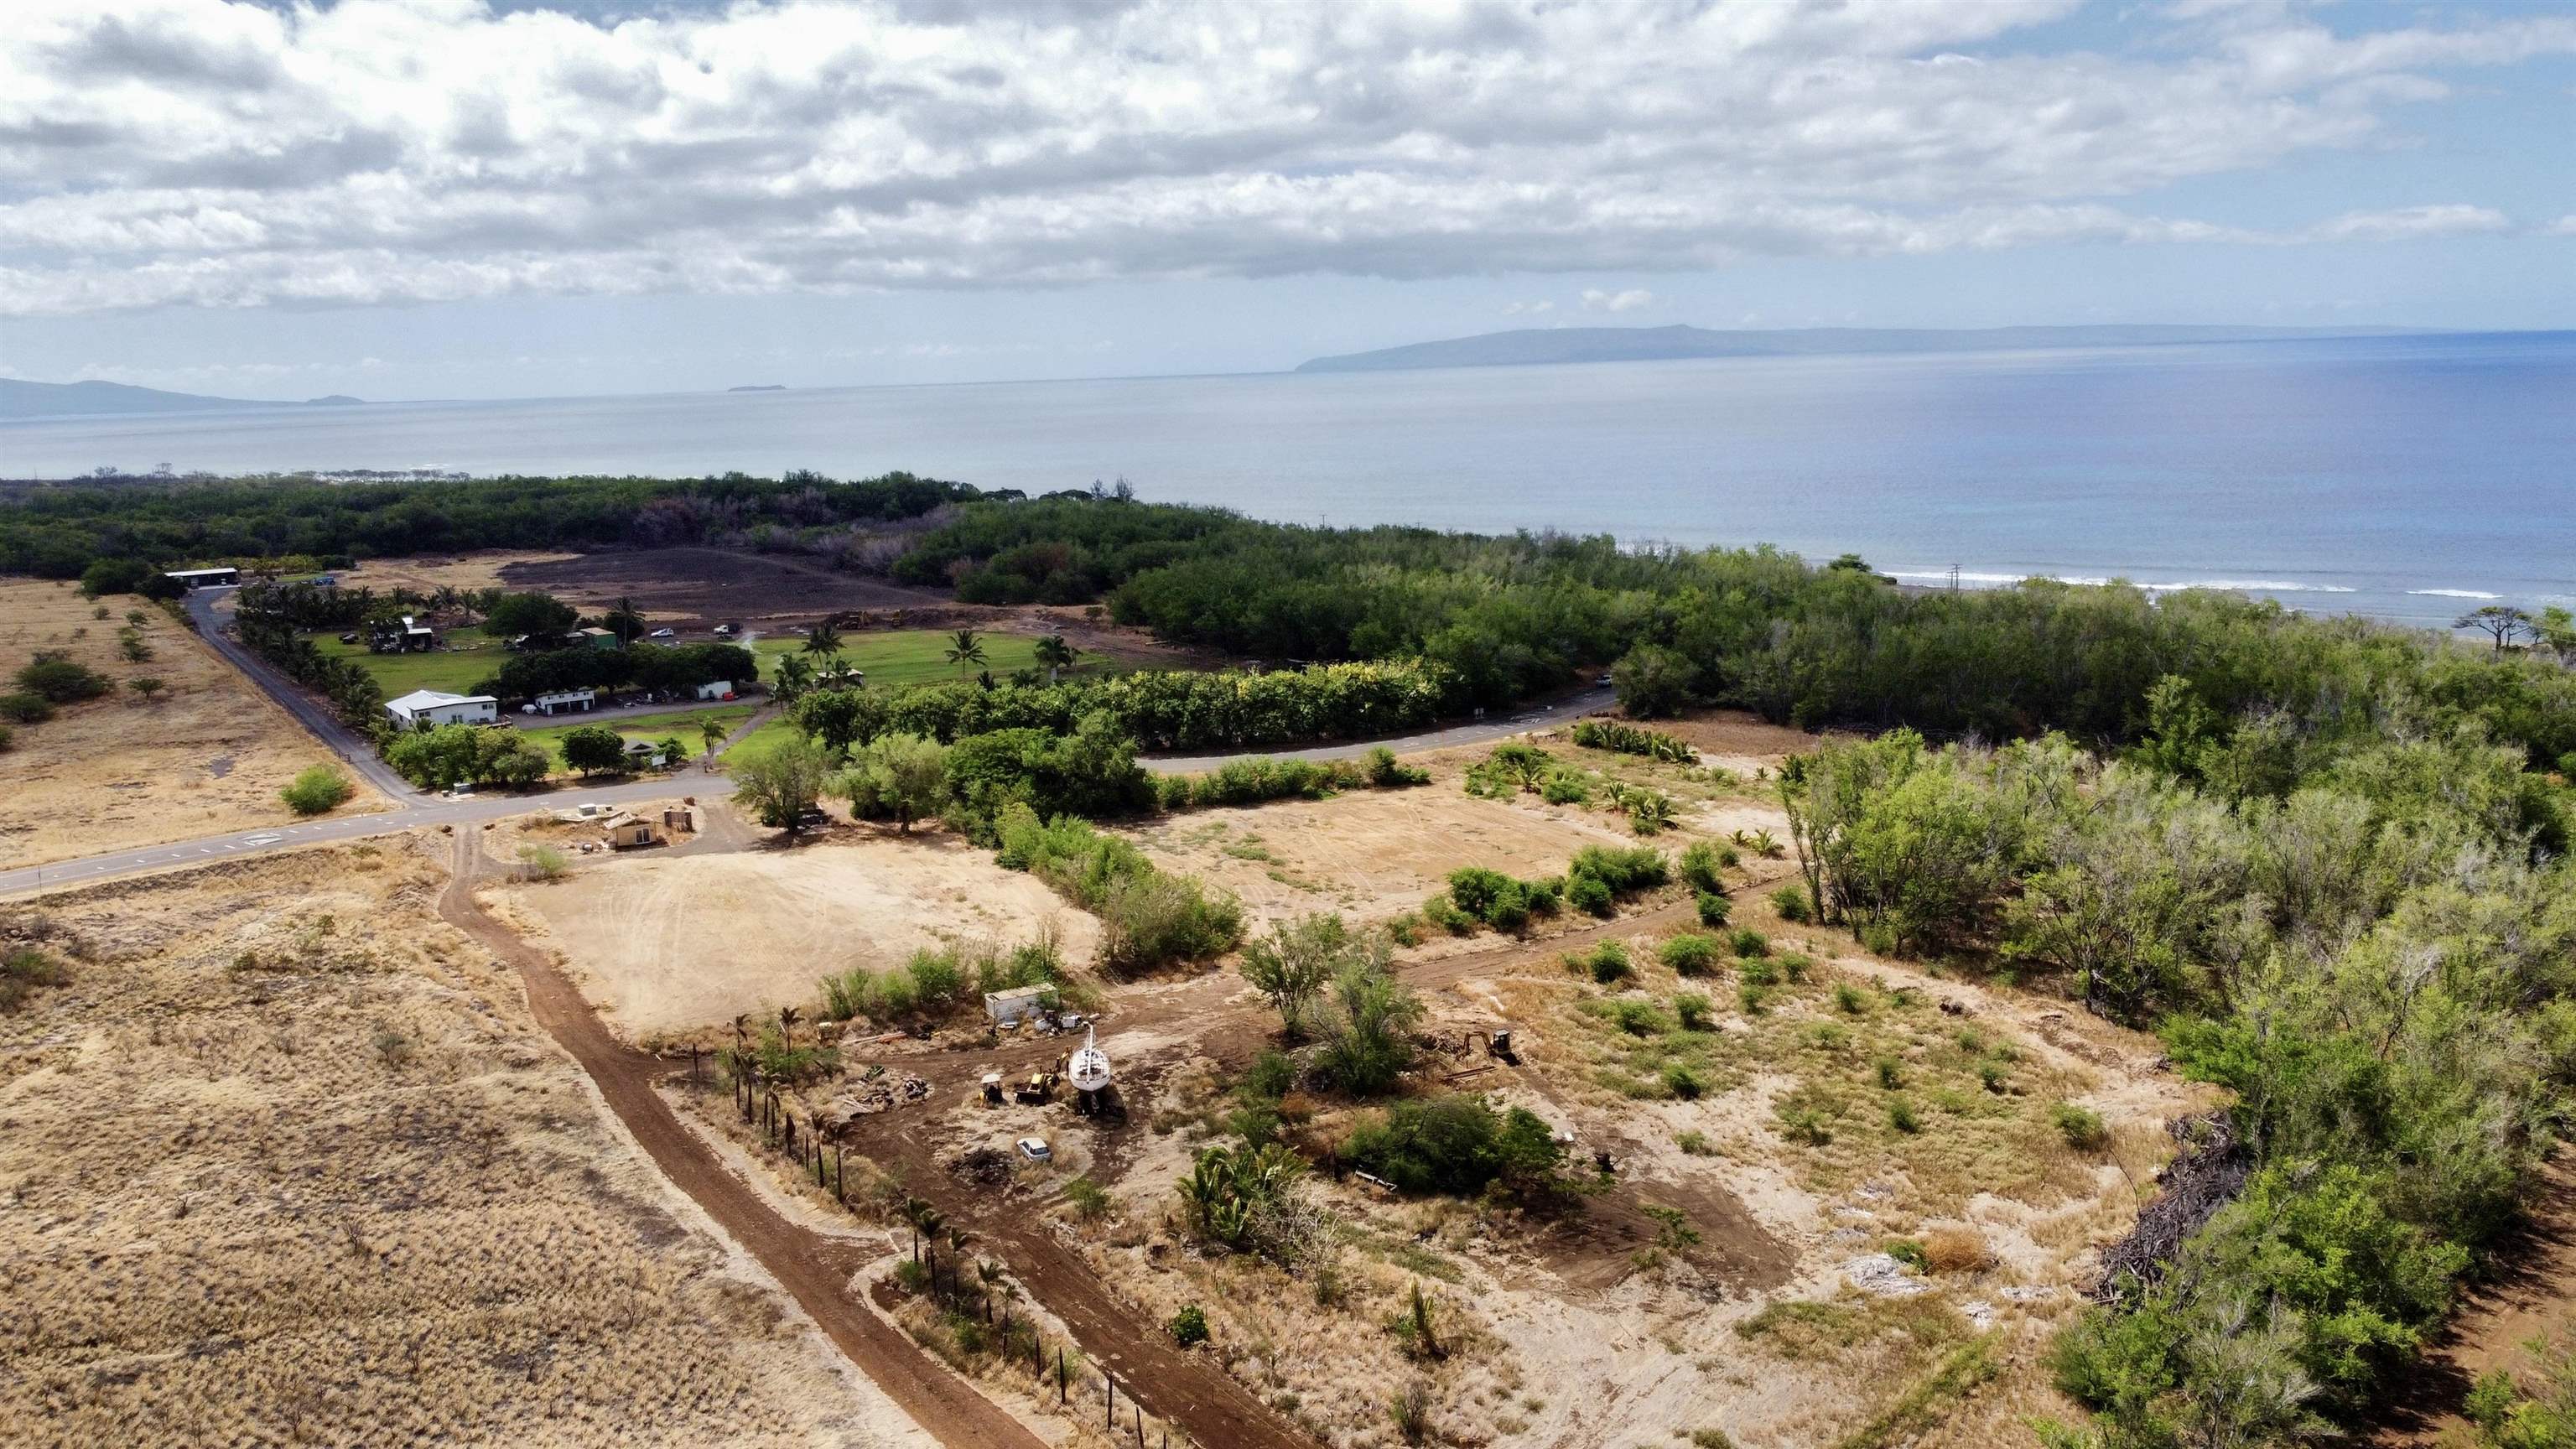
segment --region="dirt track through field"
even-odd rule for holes
[[[1045,1449],[1041,1440],[843,1290],[868,1256],[863,1250],[788,1222],[727,1168],[709,1147],[675,1117],[653,1088],[663,1064],[616,1041],[574,987],[547,960],[483,911],[472,895],[481,862],[478,834],[469,828],[457,833],[454,876],[440,900],[440,914],[520,972],[535,1020],[582,1066],[616,1115],[668,1179],[696,1202],[780,1283],[856,1366],[947,1449]]]
[[[484,911],[472,893],[482,862],[475,832],[460,831],[453,880],[440,901],[441,914],[520,971],[535,1018],[584,1068],[623,1123],[665,1173],[778,1279],[862,1371],[950,1449],[1037,1449],[1041,1441],[843,1290],[868,1255],[782,1218],[673,1115],[653,1087],[665,1064],[616,1040],[579,991],[545,957]],[[1087,1355],[1118,1377],[1120,1398],[1186,1431],[1198,1444],[1256,1449],[1311,1449],[1312,1441],[1288,1428],[1212,1361],[1180,1351],[1113,1295],[1029,1214],[984,1214],[963,1198],[934,1189],[927,1194],[958,1222],[972,1222],[1033,1296],[1065,1322]],[[947,1175],[928,1145],[906,1139],[895,1159],[909,1181],[944,1188]]]

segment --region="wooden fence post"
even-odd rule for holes
[[[1114,1379],[1104,1373],[1107,1413],[1106,1426],[1113,1434],[1115,1425],[1114,1414],[1115,1396]]]

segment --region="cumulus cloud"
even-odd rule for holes
[[[2146,42],[2116,53],[2055,49],[2017,34],[2064,18],[2084,0],[1783,0],[1754,6],[1635,0],[1537,6],[1501,0],[1283,6],[1239,0],[752,0],[695,12],[643,6],[609,18],[482,1],[15,0],[0,63],[0,310],[25,315],[153,306],[373,303],[552,293],[1022,286],[1181,276],[1259,277],[1323,271],[1404,278],[1520,270],[1618,273],[1715,266],[1750,257],[1904,253],[2045,243],[2256,240],[2194,220],[2135,214],[2121,202],[2149,189],[2319,149],[2383,143],[2397,109],[2442,96],[2444,70],[2576,52],[2576,16],[2330,32],[2294,0],[2119,14]],[[2318,236],[2359,239],[2474,231],[2495,214],[2443,205],[2326,222]]]
[[[1586,289],[1580,296],[1585,310],[1615,313],[1631,311],[1648,305],[1654,301],[1654,293],[1644,289],[1628,289],[1612,292],[1596,289]]]

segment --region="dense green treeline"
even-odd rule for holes
[[[2482,719],[2415,695],[2304,733],[2253,722],[2224,730],[2178,676],[2148,686],[2150,725],[2138,747],[2106,759],[2053,734],[2006,745],[1933,747],[1911,731],[1827,743],[1784,771],[1782,792],[1817,913],[1881,951],[1931,955],[2058,978],[2103,1014],[2160,1031],[2181,1070],[2227,1088],[2247,1181],[2144,1280],[2128,1277],[2056,1344],[2059,1383],[2095,1416],[2051,1441],[2119,1449],[2306,1443],[2361,1423],[2408,1370],[2523,1199],[2567,1119],[2576,1082],[2576,871],[2564,853],[2576,806],[2566,785],[2527,769],[2523,749],[2493,743]]]
[[[826,688],[799,696],[789,711],[799,728],[832,748],[847,748],[890,732],[948,741],[1008,728],[1070,733],[1088,716],[1103,716],[1139,746],[1150,749],[1244,748],[1316,739],[1395,733],[1437,719],[1448,699],[1440,673],[1408,661],[1327,665],[1261,674],[1144,670],[1088,681],[985,687],[972,683],[927,685],[892,693]]]
[[[896,473],[846,484],[803,473],[772,481],[736,474],[698,479],[504,477],[487,479],[335,484],[296,479],[154,483],[139,480],[24,487],[0,511],[0,571],[75,579],[98,558],[139,558],[167,568],[199,560],[402,555],[466,549],[739,543],[759,546],[770,533],[826,530],[915,518],[941,505],[980,497],[977,489]]]
[[[1902,591],[1847,559],[1818,569],[1772,549],[1622,550],[1609,537],[1480,537],[1392,527],[1342,531],[1261,523],[1209,510],[1075,498],[965,506],[896,564],[899,577],[955,581],[963,597],[1073,601],[1104,595],[1115,617],[1173,640],[1271,659],[1421,659],[1441,675],[1450,706],[1500,703],[1564,683],[1573,669],[1611,665],[1629,712],[1650,717],[1696,702],[1743,705],[1782,723],[1916,728],[1943,737],[2013,738],[2058,728],[2091,745],[2125,746],[2150,728],[2148,691],[2167,676],[2183,679],[2222,732],[2248,725],[2294,749],[2376,728],[2391,716],[2475,718],[2538,765],[2576,752],[2576,638],[2546,635],[2550,647],[2509,654],[2462,649],[2436,636],[2347,617],[2308,618],[2241,596],[2029,583],[2013,589],[1954,592]]]
[[[1359,711],[1309,710],[1299,725],[1272,724],[1204,700],[1121,713],[1149,745],[1241,744],[1409,727],[1434,714],[1507,703],[1609,666],[1630,714],[1649,717],[1696,703],[1736,704],[1800,726],[1914,727],[1934,737],[2008,739],[2059,729],[2088,747],[2124,748],[2153,729],[2149,691],[2167,677],[2182,680],[2221,744],[2242,734],[2269,749],[2240,751],[2278,779],[2285,760],[2401,718],[2423,724],[2470,718],[2538,766],[2576,754],[2576,625],[2546,624],[2530,650],[2471,650],[2437,636],[2348,618],[2309,618],[2238,596],[2047,584],[1955,593],[1900,590],[1850,558],[1819,568],[1770,549],[1627,550],[1608,537],[1461,535],[1398,527],[1341,530],[1262,523],[1219,511],[1081,494],[1026,499],[894,474],[874,481],[565,479],[332,486],[297,484],[92,485],[42,489],[0,512],[0,567],[76,573],[100,552],[173,562],[219,554],[407,550],[475,545],[720,542],[803,548],[922,584],[953,584],[968,601],[1104,601],[1115,618],[1174,640],[1275,661],[1383,661],[1421,671],[1437,698]],[[1061,729],[1093,705],[1047,691],[980,703],[955,692],[927,698],[899,728],[940,737],[1020,725]]]

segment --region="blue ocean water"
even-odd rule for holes
[[[1146,498],[1216,504],[1273,519],[1497,530],[1550,528],[1697,545],[1771,543],[1818,558],[1852,550],[1907,581],[1975,586],[2031,575],[2241,588],[2303,607],[2438,624],[2485,600],[2576,603],[2576,333],[2522,333],[1936,355],[1734,359],[1366,374],[1256,375],[443,403],[31,421],[0,425],[0,475],[66,476],[105,464],[223,471],[435,467],[475,472],[770,473],[801,467],[849,477],[896,469],[1031,492],[1126,476]]]

